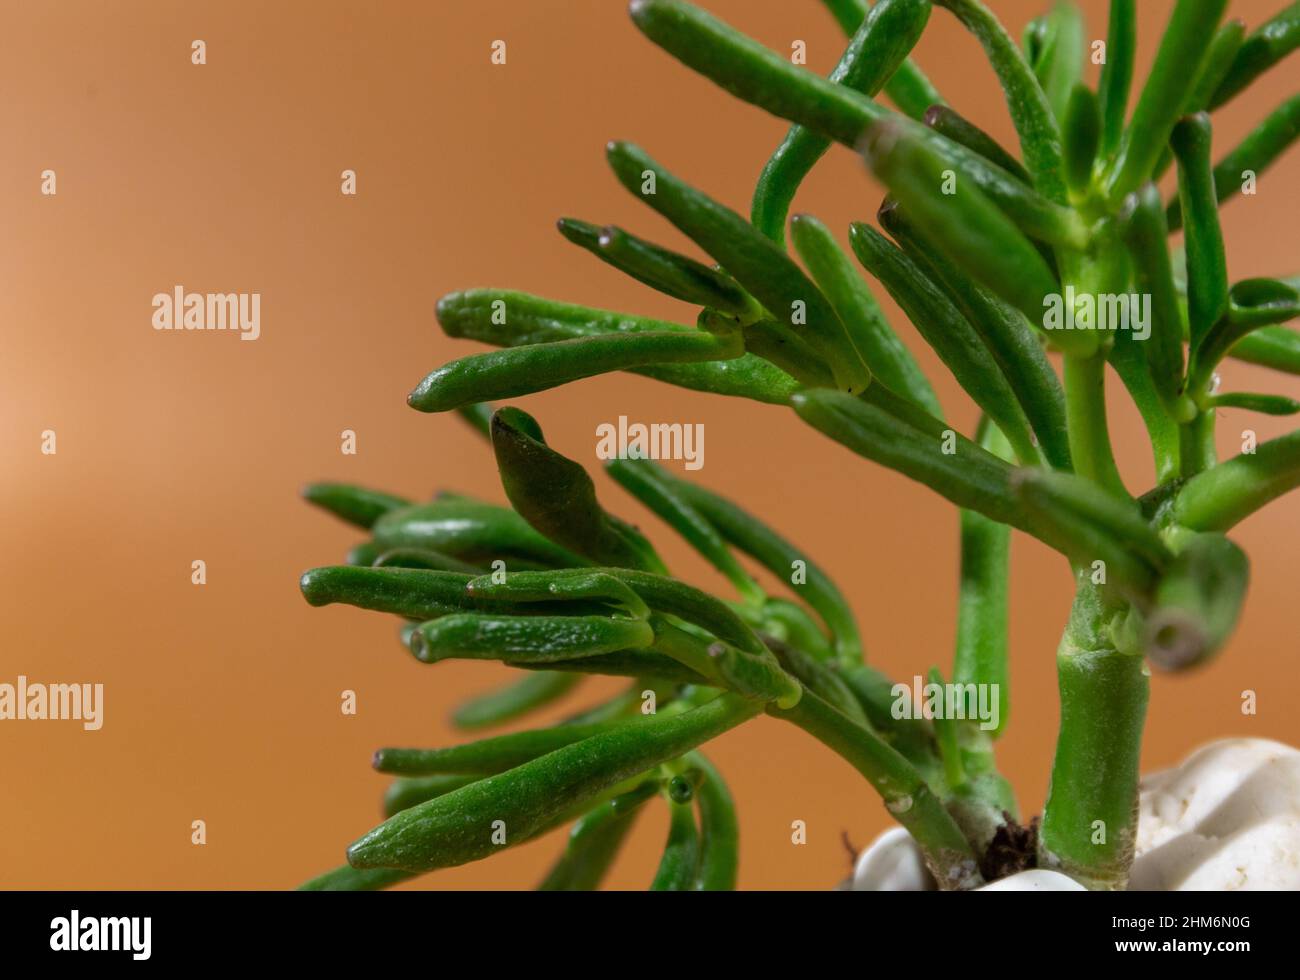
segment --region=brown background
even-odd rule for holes
[[[70,721],[0,726],[0,885],[15,887],[287,887],[341,861],[344,845],[375,822],[384,781],[367,768],[373,747],[448,743],[448,708],[507,676],[493,665],[450,663],[424,669],[402,651],[386,618],[340,607],[312,611],[296,592],[301,569],[338,560],[358,535],[295,498],[307,479],[348,479],[418,497],[446,487],[502,500],[489,452],[457,419],[413,413],[403,396],[432,367],[476,348],[442,338],[432,317],[435,298],[452,289],[492,284],[671,318],[691,312],[622,278],[562,241],[552,226],[559,214],[621,224],[673,245],[681,238],[615,184],[601,157],[607,138],[634,138],[671,169],[744,212],[755,176],[786,125],[725,96],[640,38],[619,0],[516,0],[370,4],[229,2],[7,3],[0,6],[3,233],[0,237],[3,539],[1,681],[104,682],[105,728],[92,735]],[[806,545],[852,596],[874,662],[905,678],[951,658],[956,570],[956,513],[941,499],[811,433],[790,412],[615,376],[524,399],[560,450],[594,465],[594,426],[617,419],[705,422],[707,456],[699,481],[735,497]],[[1255,580],[1239,634],[1217,664],[1192,677],[1155,679],[1144,763],[1168,766],[1204,739],[1236,733],[1298,741],[1294,499],[1245,524],[1237,536],[1253,555]],[[798,731],[764,718],[710,748],[731,781],[743,816],[742,887],[826,887],[847,870],[842,831],[860,846],[889,822],[878,802],[845,763]],[[1013,717],[1000,757],[1030,813],[1044,797],[1057,712],[1052,658],[1071,590],[1064,562],[1020,537],[1014,553]],[[1226,211],[1233,277],[1300,272],[1296,158]],[[1007,142],[1013,138],[999,91],[976,43],[938,11],[917,57],[956,106]],[[781,51],[805,39],[812,69],[829,71],[843,44],[832,21],[814,0],[709,0],[709,9]],[[261,291],[264,334],[253,344],[229,334],[157,333],[150,326],[150,297],[179,283],[194,291]],[[882,193],[850,153],[832,151],[797,203],[838,228],[872,215]],[[425,880],[434,887],[531,887],[560,844],[558,836]],[[1222,149],[1297,87],[1294,61],[1218,117]],[[719,579],[601,476],[606,502],[649,527],[672,565],[696,583],[719,587]],[[613,885],[643,888],[654,868],[665,820],[655,812],[615,868]],[[1115,434],[1132,486],[1149,483],[1151,468],[1137,416],[1116,396]],[[1298,394],[1296,380],[1232,364],[1226,387]],[[1266,439],[1294,423],[1232,412],[1220,424],[1225,453],[1248,425]],[[920,354],[952,416],[969,430],[972,408],[924,349]],[[1143,0],[1141,66],[1148,64],[1170,2]],[[995,3],[1016,36],[1039,2]],[[1238,0],[1231,9],[1254,25],[1281,0]],[[342,169],[359,172],[359,197],[340,196]],[[341,690],[358,691],[360,715],[340,715]],[[39,173],[57,170],[58,197],[40,196]],[[1259,716],[1241,716],[1242,690],[1259,691]],[[1089,2],[1090,37],[1104,30],[1103,3]],[[508,41],[508,65],[489,65],[490,42]],[[339,454],[342,429],[358,432],[359,455]],[[190,585],[192,559],[208,562],[207,587]],[[207,820],[209,844],[190,845],[190,822]],[[192,39],[207,41],[208,65],[190,65]],[[808,844],[790,844],[791,820],[808,821]],[[44,428],[57,430],[58,455],[38,452]],[[592,703],[602,685],[591,683],[571,703]]]

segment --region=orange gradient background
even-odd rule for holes
[[[431,3],[241,2],[7,3],[0,8],[0,32],[12,42],[0,64],[3,358],[0,680],[105,684],[104,729],[89,734],[76,722],[0,723],[0,887],[286,888],[341,862],[345,845],[376,822],[385,780],[368,769],[376,746],[450,744],[449,709],[510,676],[496,665],[455,662],[424,668],[401,649],[389,618],[344,607],[309,609],[296,590],[301,570],[338,561],[359,534],[297,499],[310,479],[350,480],[420,499],[443,487],[503,501],[489,450],[459,419],[410,411],[404,395],[429,369],[479,347],[443,338],[433,318],[435,299],[453,289],[492,284],[688,322],[693,311],[624,278],[563,241],[553,227],[559,215],[617,224],[697,255],[676,232],[617,185],[602,160],[606,139],[635,139],[667,167],[740,211],[786,124],[732,99],[642,39],[619,0],[440,0]],[[596,469],[595,426],[618,419],[706,424],[706,467],[692,478],[736,499],[806,547],[852,598],[872,661],[901,679],[951,661],[958,556],[956,510],[932,493],[845,451],[779,408],[701,395],[620,374],[519,400],[560,450]],[[1300,742],[1294,498],[1245,523],[1235,536],[1253,557],[1254,580],[1238,635],[1215,664],[1188,677],[1155,677],[1143,761],[1147,770],[1170,765],[1207,739],[1237,734]],[[793,727],[761,718],[708,748],[732,784],[742,817],[742,888],[828,888],[849,870],[842,834],[860,846],[890,823],[878,800],[846,763]],[[1013,554],[1012,718],[998,755],[1028,814],[1042,807],[1058,718],[1053,655],[1071,597],[1065,562],[1020,535]],[[1300,273],[1300,157],[1294,154],[1224,212],[1232,277]],[[1000,91],[977,43],[938,10],[916,57],[958,109],[1010,144],[1015,142]],[[813,71],[830,71],[844,40],[815,0],[706,0],[708,9],[781,52],[804,39]],[[179,284],[190,290],[261,292],[262,338],[152,330],[150,298]],[[835,148],[807,182],[796,204],[838,229],[873,215],[883,193],[852,154]],[[563,842],[560,834],[420,881],[439,888],[532,887]],[[1220,154],[1297,87],[1294,59],[1215,117]],[[726,594],[721,579],[601,474],[596,477],[605,504],[644,526],[682,577]],[[652,809],[613,870],[610,885],[640,889],[653,874],[667,819]],[[1113,434],[1131,487],[1148,487],[1153,471],[1140,422],[1114,382]],[[976,412],[895,308],[885,304],[958,425],[969,432]],[[1235,453],[1244,427],[1270,438],[1296,423],[1233,411],[1221,415],[1221,451]],[[1300,395],[1296,379],[1231,362],[1224,388]],[[1172,3],[1143,0],[1139,84]],[[994,2],[1014,36],[1046,3]],[[1253,26],[1277,10],[1282,0],[1236,0],[1229,9]],[[588,682],[551,718],[591,703],[621,681]],[[1089,0],[1089,37],[1104,36],[1104,2]],[[342,170],[358,172],[358,196],[340,195]],[[340,455],[341,430],[357,432],[358,455]],[[489,45],[507,40],[508,65],[490,65]],[[44,169],[57,171],[58,196],[39,194]],[[207,561],[208,585],[190,585],[193,559]],[[191,40],[207,41],[207,65],[190,64]],[[1258,715],[1242,716],[1242,691],[1258,691]],[[57,456],[40,454],[43,429],[57,431]],[[340,714],[343,690],[357,691],[359,714]],[[207,821],[207,846],[189,843],[194,819]],[[790,843],[794,819],[808,824],[807,845]]]

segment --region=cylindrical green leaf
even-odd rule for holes
[[[869,384],[870,375],[830,304],[792,260],[777,246],[735,212],[683,183],[634,145],[615,142],[607,148],[608,161],[622,184],[679,228],[718,261],[776,319],[794,324],[834,370],[838,384],[855,393]]]
[[[593,616],[498,616],[475,614],[452,614],[422,624],[412,633],[411,648],[415,657],[426,664],[448,659],[486,659],[519,662],[545,663],[650,646],[654,632],[645,621]]]
[[[942,411],[932,388],[912,355],[889,325],[879,305],[860,275],[840,248],[827,228],[810,215],[796,215],[792,221],[792,236],[795,247],[814,280],[834,307],[858,351],[869,367],[873,376],[897,394],[913,401],[935,416],[942,416]]]
[[[1214,167],[1214,185],[1217,200],[1220,206],[1240,193],[1249,178],[1258,179],[1300,136],[1300,94],[1290,98],[1275,110]],[[1176,199],[1169,204],[1168,219],[1170,230],[1177,230],[1183,226],[1182,202]]]
[[[564,303],[507,290],[481,289],[449,294],[436,305],[439,322],[447,336],[471,339],[503,347],[514,347],[594,336],[677,331],[696,338],[698,332],[683,325]],[[661,363],[629,368],[631,372],[690,389],[781,404],[797,386],[793,379],[760,358],[748,354],[737,358],[695,363]]]
[[[977,511],[992,519],[1034,533],[1010,487],[1011,467],[955,432],[946,440],[928,436],[885,412],[858,399],[823,390],[799,392],[792,401],[797,412],[808,423],[851,450],[926,485],[958,505]]]
[[[899,110],[915,119],[920,119],[930,106],[942,103],[943,99],[928,77],[908,58],[898,68],[885,87],[886,94]],[[865,19],[868,11],[867,0],[823,0],[834,16],[845,34],[850,35],[857,31]]]
[[[1031,186],[1033,178],[1020,162],[1006,150],[991,136],[946,105],[935,105],[926,113],[923,120],[926,125],[954,142],[967,148]]]
[[[1150,178],[1177,120],[1187,94],[1189,81],[1195,79],[1224,11],[1227,0],[1177,0],[1150,74],[1106,177],[1105,189],[1110,201],[1117,203]]]
[[[873,170],[908,211],[914,221],[947,258],[1025,314],[1033,322],[1041,322],[1045,296],[1060,291],[1053,273],[1028,239],[972,182],[962,180],[932,150],[894,126],[881,126],[872,130],[864,149]],[[1082,346],[1077,334],[1067,342],[1054,335],[1053,341]]]
[[[1102,122],[1101,152],[1108,156],[1118,148],[1123,134],[1134,68],[1136,41],[1136,0],[1111,0],[1106,48],[1106,59],[1101,71],[1098,89]]]
[[[663,248],[610,225],[603,228],[570,218],[562,218],[558,223],[559,230],[568,240],[586,249],[608,264],[654,289],[684,301],[740,315],[752,312],[754,304],[750,297],[729,277],[695,260]]]
[[[306,486],[301,493],[305,499],[351,524],[368,529],[383,515],[395,509],[409,505],[410,501],[393,495],[352,485],[335,483],[317,483]]]
[[[939,0],[940,5],[950,10],[982,44],[1003,88],[1008,107],[1019,136],[1026,167],[1033,176],[1036,188],[1050,200],[1064,204],[1066,197],[1062,168],[1061,131],[1046,94],[1020,50],[990,10],[979,0]],[[1067,97],[1072,84],[1067,67],[1062,67],[1062,84]],[[1079,56],[1068,52],[1068,42],[1061,52],[1062,66],[1068,66],[1070,58]]]
[[[670,828],[662,857],[650,887],[650,891],[682,891],[693,890],[697,875],[700,849],[700,837],[694,814],[694,807],[689,803],[684,804],[670,803]]]
[[[408,405],[426,413],[448,411],[470,402],[517,397],[554,388],[574,381],[616,371],[661,364],[724,361],[741,356],[744,352],[739,331],[727,338],[701,332],[669,331],[620,335],[594,336],[474,354],[451,362],[427,375],[407,397]]]
[[[850,239],[854,252],[867,270],[881,282],[971,398],[1003,427],[1022,459],[1036,463],[1040,457],[1023,411],[1004,374],[980,336],[963,314],[917,262],[868,225],[857,223],[851,226]],[[892,228],[907,245],[907,236],[900,233],[901,220]]]
[[[752,603],[761,603],[766,594],[734,556],[717,530],[677,489],[673,483],[660,478],[660,470],[648,460],[634,459],[615,459],[606,464],[607,472],[624,488],[671,526],[701,555],[727,577],[743,598]]]
[[[1068,469],[1072,466],[1067,436],[1064,397],[1060,381],[1045,352],[1036,332],[1023,314],[981,287],[953,264],[941,258],[933,247],[908,220],[903,208],[888,205],[879,212],[882,223],[935,285],[939,286],[978,336],[1004,376],[1035,436],[1046,460],[1057,468]]]
[[[1166,404],[1172,406],[1181,392],[1183,373],[1183,340],[1185,335],[1183,317],[1174,282],[1160,195],[1154,184],[1147,183],[1130,198],[1121,217],[1124,235],[1133,263],[1136,287],[1139,293],[1150,296],[1152,313],[1151,334],[1142,348],[1152,381]]]
[[[1183,120],[1174,128],[1171,141],[1178,163],[1180,200],[1185,221],[1188,295],[1188,316],[1193,354],[1211,328],[1227,310],[1228,284],[1225,252],[1211,167],[1211,125],[1208,114],[1200,113]]]
[[[442,499],[432,502],[393,510],[378,520],[372,529],[376,544],[384,550],[415,548],[450,556],[475,565],[486,565],[497,559],[506,560],[512,568],[547,566],[573,567],[589,564],[588,560],[555,544],[540,534],[515,512],[507,508],[461,499]]]
[[[1225,393],[1212,396],[1208,401],[1213,408],[1237,408],[1269,415],[1282,416],[1300,413],[1300,401],[1283,396],[1249,393]]]
[[[399,813],[355,842],[348,850],[349,863],[355,868],[386,867],[418,872],[467,863],[531,839],[576,806],[627,779],[680,755],[754,716],[761,708],[756,703],[725,695],[707,704],[677,716],[654,715],[635,727],[626,725],[559,749],[513,769]]]
[[[1063,138],[1066,182],[1071,192],[1077,196],[1085,196],[1091,187],[1093,170],[1100,142],[1100,129],[1101,123],[1099,105],[1096,94],[1084,84],[1077,84],[1070,95],[1064,118]]]
[[[829,78],[831,82],[845,86],[873,97],[892,75],[921,36],[931,11],[931,0],[879,0],[867,15]],[[779,245],[783,243],[786,217],[799,185],[832,143],[829,138],[797,125],[791,129],[764,168],[754,194],[751,219],[753,226]]]
[[[529,714],[562,698],[582,680],[577,674],[538,672],[525,677],[503,688],[474,698],[461,704],[452,715],[453,724],[458,728],[471,730],[504,724]]]
[[[1238,52],[1229,71],[1217,90],[1208,108],[1214,109],[1226,103],[1246,88],[1256,79],[1300,46],[1300,2],[1291,2],[1275,16],[1252,33]]]

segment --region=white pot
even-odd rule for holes
[[[1129,885],[1132,890],[1300,890],[1300,750],[1263,739],[1225,739],[1201,747],[1179,766],[1144,778],[1141,783],[1136,854]],[[910,836],[899,827],[882,833],[858,858],[851,886],[853,890],[930,890],[935,887]],[[979,890],[990,891],[1084,890],[1082,885],[1055,871],[1031,870],[1004,878]]]

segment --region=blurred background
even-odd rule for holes
[[[503,501],[489,449],[458,418],[412,412],[404,395],[431,368],[479,347],[443,338],[432,315],[437,297],[453,289],[493,285],[688,322],[693,311],[627,280],[561,239],[553,225],[559,215],[616,224],[697,255],[672,228],[620,189],[602,160],[607,139],[632,138],[677,174],[746,214],[753,182],[787,125],[735,100],[669,59],[632,28],[622,0],[438,0],[432,3],[236,2],[2,3],[0,33],[13,40],[0,64],[4,234],[0,236],[2,524],[0,680],[105,684],[104,728],[91,734],[74,721],[0,724],[0,887],[286,888],[341,862],[346,844],[377,822],[384,780],[368,767],[376,746],[451,744],[450,708],[509,679],[497,665],[451,662],[423,668],[398,645],[394,621],[347,607],[308,608],[296,589],[301,570],[338,561],[360,535],[297,498],[307,480],[349,480],[420,499],[443,487]],[[852,597],[872,661],[902,679],[951,662],[958,555],[956,511],[935,495],[845,451],[779,408],[701,395],[620,374],[520,400],[559,450],[596,468],[595,426],[618,419],[706,424],[706,466],[691,478],[734,498],[802,544]],[[1147,771],[1173,764],[1203,741],[1232,734],[1300,741],[1295,581],[1297,497],[1239,527],[1255,575],[1240,631],[1216,663],[1190,677],[1155,677],[1144,755]],[[761,718],[709,746],[740,804],[743,888],[828,888],[850,869],[844,837],[860,848],[890,822],[878,800],[846,763],[793,727]],[[1065,562],[1020,535],[1014,542],[1012,716],[998,755],[1030,815],[1044,800],[1057,718],[1054,653],[1072,593]],[[1232,277],[1300,273],[1300,155],[1294,154],[1224,212]],[[1002,95],[977,43],[939,10],[915,56],[958,110],[1014,146]],[[705,0],[706,8],[782,53],[804,40],[811,70],[829,72],[845,41],[817,0]],[[178,285],[197,292],[261,292],[262,338],[152,330],[150,297]],[[795,204],[843,232],[851,219],[872,219],[882,193],[853,154],[835,148],[812,175]],[[531,888],[563,843],[558,833],[483,862],[422,878],[418,888]],[[1217,157],[1298,86],[1292,60],[1216,116]],[[644,526],[682,577],[726,594],[723,581],[598,471],[605,504]],[[1113,433],[1130,487],[1148,487],[1153,471],[1141,425],[1113,378]],[[650,881],[667,828],[663,812],[650,809],[609,883],[639,889]],[[949,416],[969,433],[976,412],[888,300],[893,322],[930,372]],[[1219,425],[1222,453],[1236,453],[1245,427],[1267,439],[1295,422],[1226,411]],[[1300,395],[1298,380],[1230,362],[1225,387]],[[1139,85],[1172,2],[1143,0]],[[1046,3],[999,0],[992,5],[1015,36]],[[1253,26],[1275,12],[1282,0],[1235,0],[1229,11]],[[589,704],[622,682],[586,683],[551,718]],[[1105,3],[1088,0],[1089,38],[1105,37]],[[39,193],[43,170],[57,172],[57,197]],[[357,172],[357,196],[340,194],[342,170]],[[207,845],[190,844],[193,820],[207,822]],[[489,63],[495,39],[507,41],[507,65]],[[340,453],[342,430],[356,431],[357,455]],[[357,692],[358,714],[340,713],[342,691]],[[207,562],[207,585],[191,585],[193,560]],[[194,39],[206,41],[207,65],[190,64]],[[1258,692],[1258,715],[1242,716],[1245,690]],[[807,844],[790,843],[794,819],[807,822]],[[45,429],[57,432],[57,455],[39,451]]]

